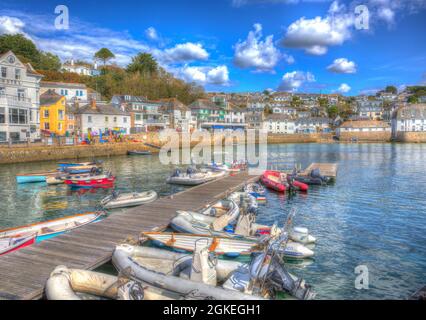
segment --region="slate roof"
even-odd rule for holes
[[[121,115],[128,116],[131,115],[127,112],[120,109],[116,108],[111,104],[96,104],[95,108],[93,108],[91,104],[87,104],[78,108],[78,110],[74,113],[79,114],[92,114],[113,115]]]
[[[63,98],[64,97],[58,94],[53,90],[50,89],[44,93],[40,96],[40,105],[43,106],[47,106],[55,104]]]

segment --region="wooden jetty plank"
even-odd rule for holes
[[[71,268],[78,268],[92,270],[109,261],[117,243],[129,237],[138,237],[141,231],[160,230],[166,227],[169,222],[175,215],[177,210],[187,210],[196,211],[212,203],[234,191],[242,188],[244,184],[257,180],[258,177],[249,176],[247,172],[243,172],[185,190],[171,196],[160,198],[155,202],[114,214],[99,222],[81,227],[70,232],[20,250],[4,256],[0,256],[0,299],[38,299],[42,297],[45,283],[50,274],[57,265],[65,265]]]

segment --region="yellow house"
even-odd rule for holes
[[[49,134],[53,133],[57,135],[61,136],[65,135],[66,129],[66,101],[65,97],[60,95],[56,93],[52,90],[48,90],[40,96],[40,128],[43,134]]]

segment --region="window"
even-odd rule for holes
[[[136,121],[141,121],[142,119],[141,115],[140,114],[136,114],[135,119],[136,117]]]
[[[114,122],[117,122],[117,117],[114,117],[113,121],[114,119]]]
[[[23,89],[18,89],[17,93],[18,97],[18,101],[22,101],[25,100],[25,90]]]
[[[49,110],[45,109],[44,112],[44,118],[49,118]]]
[[[109,121],[109,117],[107,116],[105,116],[105,122],[108,122]]]
[[[123,123],[127,123],[127,117],[123,117]]]
[[[49,130],[50,128],[50,124],[46,122],[45,124],[44,122],[44,128],[45,130]]]
[[[88,122],[91,123],[92,123],[92,116],[88,116]]]
[[[59,120],[64,120],[64,111],[63,110],[59,110],[58,112],[58,116]]]
[[[3,131],[0,131],[0,141],[2,142],[6,141],[7,137],[7,133]]]
[[[7,76],[7,68],[5,67],[1,67],[1,74],[2,78],[6,78]]]
[[[27,110],[21,109],[19,111],[19,124],[27,124],[28,122],[27,116],[28,114]]]
[[[19,124],[19,109],[11,108],[9,110],[9,123],[14,124]]]
[[[0,96],[5,95],[5,88],[4,87],[0,87]]]
[[[58,123],[58,131],[61,131],[62,129],[62,123]]]
[[[6,118],[5,109],[4,107],[0,107],[0,123],[7,123],[5,122]]]
[[[16,80],[20,80],[21,78],[21,70],[19,69],[15,69],[15,78]]]
[[[68,114],[68,119],[70,120],[74,120],[74,115],[70,114]]]

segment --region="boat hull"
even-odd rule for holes
[[[16,176],[16,180],[18,184],[33,183],[47,182],[46,181],[46,176]]]
[[[71,187],[78,188],[92,188],[108,186],[113,186],[115,181],[115,177],[109,177],[107,178],[98,179],[78,180],[66,180],[63,182]]]
[[[104,216],[104,212],[90,212],[92,213],[80,214],[76,215],[43,222],[36,223],[24,226],[0,230],[0,239],[11,237],[20,237],[23,235],[33,234],[36,235],[35,242],[40,242],[51,238],[63,233],[80,227],[96,221],[100,219]]]
[[[13,252],[31,245],[35,243],[35,235],[31,235],[31,236],[22,237],[15,240],[15,242],[6,247],[0,248],[0,256]],[[10,240],[9,238],[9,242],[10,244]]]

